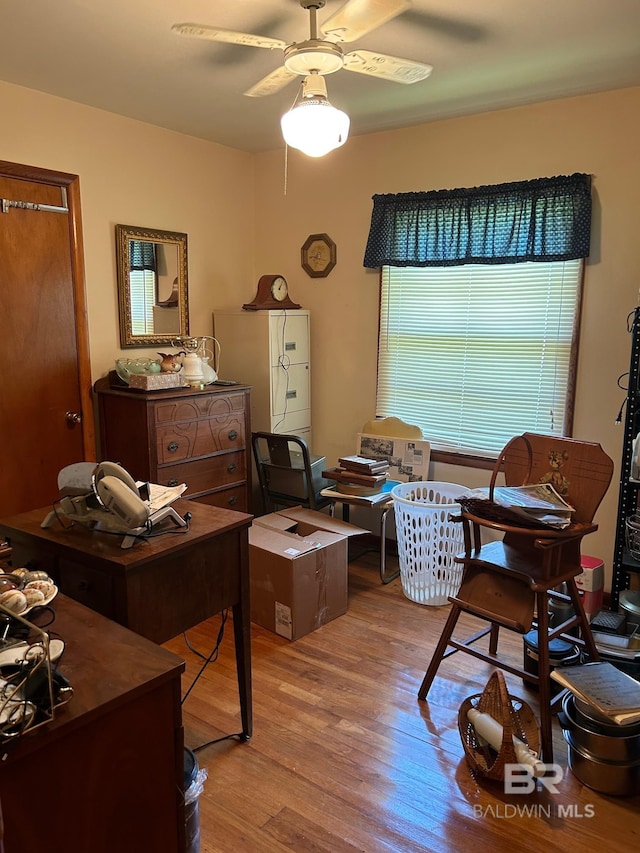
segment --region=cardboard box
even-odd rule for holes
[[[251,617],[254,622],[289,640],[296,640],[346,612],[348,591],[348,540],[350,536],[364,534],[368,531],[321,513],[299,507],[293,507],[254,519],[249,535],[249,553],[251,584]]]
[[[583,592],[582,603],[588,619],[592,619],[602,608],[603,604],[604,576],[604,565],[601,559],[582,554],[581,561],[582,573],[575,578],[577,588]]]

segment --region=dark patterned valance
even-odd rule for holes
[[[146,270],[157,271],[157,262],[156,249],[157,247],[155,243],[131,240],[129,244],[130,248],[130,270]]]
[[[364,267],[399,266],[442,266],[468,264],[494,264],[530,261],[557,261],[588,257],[590,244],[591,204],[590,175],[577,174],[473,188],[375,195],[370,232],[364,259]]]

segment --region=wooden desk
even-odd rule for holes
[[[92,531],[77,523],[65,530],[58,521],[45,530],[40,526],[51,507],[47,507],[0,520],[0,536],[5,536],[12,548],[12,562],[15,567],[27,565],[47,571],[57,582],[62,592],[156,643],[163,643],[228,607],[232,607],[243,737],[248,740],[252,733],[248,530],[253,516],[193,501],[180,500],[173,505],[182,516],[189,511],[192,515],[188,532],[169,521],[161,528],[172,532],[135,543],[131,549],[121,549],[122,536]]]
[[[5,827],[5,853],[89,851],[96,853],[138,853],[144,849],[160,853],[176,853],[185,849],[185,819],[182,801],[184,756],[180,701],[183,659],[60,594],[52,604],[56,618],[50,629],[60,634],[67,645],[58,669],[69,679],[75,694],[69,703],[59,708],[51,722],[0,746],[0,798]]]

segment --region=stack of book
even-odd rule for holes
[[[323,477],[336,481],[337,489],[345,493],[362,494],[374,494],[381,491],[387,480],[387,472],[390,464],[385,460],[371,459],[356,455],[339,458],[339,467],[323,471]]]

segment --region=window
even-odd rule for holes
[[[151,334],[154,330],[153,307],[156,303],[158,262],[157,257],[157,247],[155,243],[131,240],[129,245],[130,263],[129,285],[130,289],[131,309],[132,335],[140,335]]]
[[[156,274],[153,270],[143,269],[136,270],[132,269],[129,276],[131,307],[132,335],[139,335],[154,334],[153,307],[156,301]]]
[[[377,407],[377,416],[396,416],[420,425],[433,444],[458,453],[495,456],[512,436],[527,430],[562,435],[570,434],[583,261],[589,255],[591,216],[591,176],[576,174],[482,187],[376,195],[363,266],[382,270]]]
[[[572,409],[571,392],[575,370],[582,267],[582,260],[492,265],[479,264],[447,267],[383,267],[378,361],[377,416],[395,416],[419,425],[435,447],[460,453],[495,456],[512,436],[527,430],[561,435],[570,432]]]

